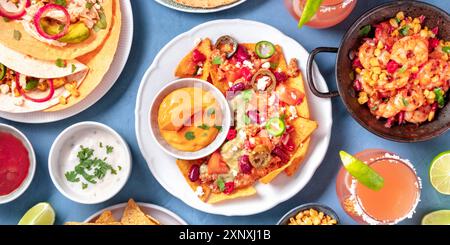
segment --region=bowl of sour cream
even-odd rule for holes
[[[123,187],[126,183],[131,173],[132,162],[130,150],[125,140],[114,130],[108,126],[97,122],[82,122],[73,125],[64,130],[55,140],[51,148],[48,161],[48,166],[51,179],[58,190],[65,196],[73,201],[84,204],[95,204],[103,202],[115,196]]]

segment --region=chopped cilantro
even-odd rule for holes
[[[206,130],[210,129],[210,126],[206,125],[207,124],[203,124],[197,127],[204,130]]]
[[[67,4],[66,0],[55,0],[55,4],[60,5],[64,7],[68,6],[67,5]]]
[[[77,176],[78,174],[74,171],[69,171],[65,173],[65,176],[68,181],[73,182],[79,182],[80,180]]]
[[[100,149],[101,148],[103,148],[103,143],[101,141],[99,144]]]
[[[66,61],[60,58],[58,58],[57,60],[56,58],[55,65],[58,67],[63,68],[67,67],[67,65]]]
[[[98,32],[99,31],[107,28],[107,23],[106,16],[103,11],[103,9],[100,10],[102,11],[98,11],[99,16],[99,20],[97,22],[94,26],[94,31]]]
[[[207,111],[207,116],[210,116],[215,114],[215,109],[213,108],[209,108]]]
[[[119,172],[120,171],[122,170],[122,166],[119,165],[118,168]]]
[[[94,3],[88,2],[87,2],[85,6],[85,8],[89,9],[90,10],[94,5]]]
[[[82,188],[83,190],[87,188],[88,186],[88,184],[86,183],[82,183]]]
[[[359,36],[363,37],[368,35],[370,33],[371,29],[372,29],[370,24],[365,26],[364,26],[360,29],[359,34]]]
[[[194,132],[190,131],[189,131],[184,134],[186,135],[184,135],[187,140],[191,140],[195,139],[195,137]]]
[[[443,48],[442,46],[442,51],[448,54],[450,54],[450,46],[444,46]]]
[[[408,106],[409,104],[409,103],[406,99],[402,97],[402,102],[404,106]]]
[[[222,126],[220,125],[216,125],[213,127],[220,131],[222,130]]]
[[[74,73],[76,71],[76,67],[73,63],[71,66],[71,72]]]
[[[407,25],[403,26],[403,27],[399,29],[399,33],[404,36],[408,35],[408,33],[410,29],[411,28]]]
[[[29,79],[26,83],[25,90],[29,90],[28,91],[35,89],[38,86],[39,80],[34,78]]]
[[[113,152],[114,147],[107,145],[106,148],[106,153],[109,154]]]
[[[223,192],[225,188],[225,184],[223,179],[219,177],[220,178],[218,178],[216,183],[220,191]]]
[[[217,56],[212,59],[212,64],[214,64],[218,65],[222,64],[222,60],[220,56]]]

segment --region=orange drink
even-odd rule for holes
[[[336,186],[337,194],[341,204],[346,212],[357,222],[363,224],[395,224],[409,217],[411,217],[420,199],[420,192],[421,184],[412,165],[408,160],[404,160],[392,153],[382,150],[366,150],[355,155],[355,157],[367,164],[381,176],[384,180],[384,185],[380,190],[376,191],[368,188],[360,183],[355,179],[343,168],[340,171],[337,178]]]
[[[339,23],[345,19],[352,11],[356,4],[357,0],[324,0],[316,14],[306,25],[315,28],[325,28],[333,26]],[[285,0],[285,4],[292,15],[298,20],[300,19],[306,0]]]

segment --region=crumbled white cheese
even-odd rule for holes
[[[238,134],[241,139],[246,139],[247,136],[245,132],[243,131],[245,130],[240,130],[239,129]]]
[[[7,94],[9,91],[9,86],[7,84],[4,84],[0,85],[0,92],[3,94]]]
[[[204,194],[203,188],[200,186],[199,185],[196,189],[195,193],[198,197],[202,197]]]
[[[253,63],[249,62],[251,61],[246,60],[242,62],[244,63],[242,64],[246,67],[247,67],[251,69],[253,69],[254,66]]]
[[[295,107],[296,106],[289,106],[289,112],[291,113],[290,120],[292,120],[298,117],[297,111]]]
[[[241,62],[236,62],[235,67],[237,68],[241,68],[242,65]]]
[[[271,78],[267,76],[264,76],[262,77],[257,80],[257,89],[261,91],[264,91],[269,84],[271,80]]]
[[[274,93],[272,93],[270,97],[268,99],[268,104],[270,105],[274,105],[276,101],[276,94]]]
[[[261,67],[265,69],[269,69],[271,66],[270,62],[266,62],[264,63],[263,63]]]
[[[238,172],[237,170],[233,169],[232,168],[231,173],[235,178],[237,176]]]
[[[21,75],[19,78],[19,83],[22,88],[26,86],[27,81],[26,80],[26,76]]]
[[[291,92],[291,98],[295,100],[297,99],[297,95],[293,92]]]
[[[232,87],[233,85],[233,83],[232,82],[228,82],[229,87]]]
[[[200,67],[197,71],[197,74],[195,75],[202,75],[203,71],[203,68]]]
[[[256,142],[255,138],[251,137],[249,140],[249,141],[251,144],[255,144]]]
[[[18,97],[14,98],[14,104],[17,106],[22,106],[24,103],[24,99],[21,97]]]
[[[236,146],[233,146],[232,148],[232,152],[233,150],[235,152],[239,150],[240,149]]]

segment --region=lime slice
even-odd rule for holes
[[[300,19],[298,24],[298,28],[300,28],[312,18],[316,13],[318,11],[323,0],[307,0],[307,1],[303,9],[303,11]]]
[[[348,153],[344,151],[340,151],[340,157],[345,169],[355,178],[362,184],[371,189],[377,191],[381,189],[384,185],[384,180],[378,173],[363,162]]]
[[[446,151],[441,153],[432,160],[429,172],[430,177],[430,181],[433,187],[439,192],[446,195],[450,195],[450,151]]]
[[[428,214],[423,217],[421,225],[450,225],[450,210],[438,210],[440,211],[435,211]]]
[[[49,203],[43,202],[37,204],[26,212],[19,222],[18,225],[53,225],[55,220],[55,213],[53,209]]]

